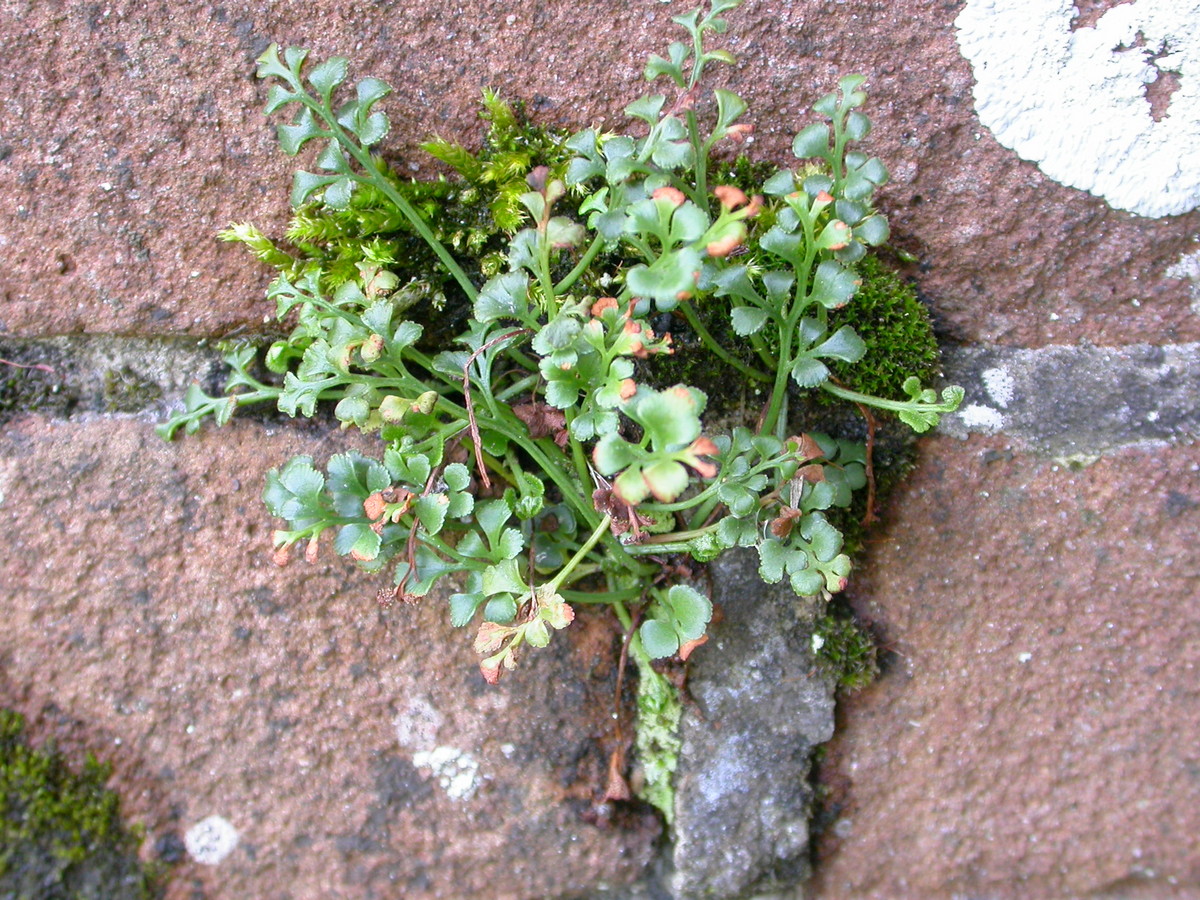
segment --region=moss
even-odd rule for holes
[[[813,636],[813,646],[819,666],[835,678],[840,688],[850,691],[859,690],[871,684],[878,674],[876,643],[870,632],[860,625],[847,613],[838,609],[818,619],[814,627]]]
[[[876,258],[868,255],[857,265],[862,285],[847,306],[831,315],[831,328],[851,325],[867,345],[867,354],[857,363],[834,362],[831,366],[834,375],[844,386],[860,392],[893,399],[902,399],[904,395],[901,386],[907,377],[915,375],[925,384],[938,372],[939,352],[931,321],[915,290]]]
[[[158,874],[140,864],[136,852],[142,838],[120,822],[118,796],[104,788],[110,769],[89,755],[79,774],[73,773],[51,744],[41,749],[30,748],[23,737],[24,719],[11,710],[0,710],[0,896],[30,900],[137,900],[157,896]]]
[[[134,412],[144,409],[159,399],[163,393],[161,387],[152,381],[141,377],[128,366],[123,366],[118,369],[110,369],[104,373],[103,384],[103,407],[106,412]]]
[[[78,395],[66,386],[60,371],[66,362],[62,355],[50,347],[26,341],[0,341],[0,362],[0,424],[25,411],[43,412],[50,415],[68,415],[80,401]]]

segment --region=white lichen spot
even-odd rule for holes
[[[1178,261],[1167,269],[1163,274],[1168,278],[1187,280],[1191,282],[1189,291],[1191,301],[1190,305],[1193,313],[1200,315],[1200,249],[1189,254],[1183,254]]]
[[[478,781],[479,763],[470,753],[448,746],[439,746],[430,751],[421,751],[414,754],[412,758],[414,766],[431,770],[439,784],[449,797],[456,800],[468,800],[474,795]]]
[[[436,744],[438,732],[444,722],[443,717],[427,699],[421,696],[408,697],[405,708],[398,713],[393,721],[396,737],[401,746],[411,748]]]
[[[229,821],[219,815],[211,815],[191,827],[186,833],[184,839],[186,850],[193,859],[202,864],[209,865],[216,865],[223,861],[239,843],[239,833]]]
[[[1004,426],[1004,417],[999,411],[979,404],[970,404],[959,411],[957,415],[962,424],[969,430],[989,433],[998,431]]]
[[[1112,206],[1149,217],[1182,214],[1200,205],[1200,0],[1136,0],[1111,7],[1089,27],[1072,27],[1077,11],[1071,0],[968,0],[956,21],[960,49],[974,69],[976,109],[981,122],[992,131],[998,142],[1036,164],[1050,179],[1103,197]],[[1161,79],[1171,87],[1164,110],[1154,110],[1146,88]]]
[[[1017,661],[1023,664],[1030,662],[1032,658],[1032,653],[1028,652],[1022,652],[1017,655]]]
[[[1014,398],[1015,394],[1015,379],[1006,369],[997,367],[984,370],[981,375],[984,386],[993,401],[1001,408],[1007,408]]]

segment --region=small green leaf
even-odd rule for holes
[[[428,534],[434,535],[440,532],[446,519],[449,503],[448,497],[442,493],[422,495],[413,503],[413,509],[421,525]]]
[[[770,538],[758,545],[760,561],[759,573],[763,580],[770,584],[778,583],[783,577],[788,553],[786,549],[778,539]]]
[[[744,306],[731,309],[731,323],[735,333],[741,336],[746,336],[757,333],[766,323],[768,319],[768,314],[766,310],[755,307]]]
[[[817,268],[810,297],[826,308],[838,308],[845,305],[857,291],[860,283],[855,272],[835,260],[825,260]]]
[[[738,517],[747,517],[758,507],[758,498],[754,492],[739,484],[725,483],[718,490],[718,497],[728,508],[731,514]]]
[[[511,623],[517,614],[517,603],[512,597],[505,595],[498,595],[488,600],[484,610],[484,617],[486,621],[502,624]]]
[[[470,623],[480,605],[484,602],[485,598],[482,593],[456,593],[450,596],[451,624],[455,627],[463,627]]]
[[[851,111],[847,116],[844,126],[845,134],[851,139],[857,141],[864,139],[870,133],[871,127],[871,123],[868,117],[863,113],[856,111]]]
[[[660,311],[666,312],[678,305],[680,294],[692,292],[696,287],[695,275],[700,269],[702,263],[700,252],[694,248],[686,247],[673,252],[667,252],[650,266],[638,265],[626,273],[626,284],[635,296],[653,299]]]
[[[593,460],[599,473],[607,476],[626,468],[634,462],[636,458],[633,446],[627,442],[616,433],[611,433],[603,436],[593,450]]]
[[[652,658],[664,658],[672,656],[678,651],[680,644],[678,635],[670,625],[657,619],[650,619],[643,622],[639,629],[639,636],[648,655]]]
[[[822,123],[816,123],[805,128],[796,135],[792,146],[793,154],[800,159],[825,156],[829,151],[828,127]]]
[[[454,491],[462,491],[466,490],[470,483],[471,477],[469,469],[461,463],[451,463],[443,469],[442,477],[448,489]]]
[[[851,326],[846,325],[841,327],[825,341],[810,352],[815,356],[826,358],[833,358],[852,363],[859,361],[866,352],[866,345]]]
[[[300,93],[288,90],[279,84],[273,84],[269,90],[267,102],[264,108],[264,113],[268,115],[276,111],[280,108],[290,103],[299,101]]]
[[[666,98],[661,93],[642,97],[627,106],[624,111],[626,115],[643,120],[652,126],[657,123]]]
[[[784,196],[796,191],[795,175],[789,170],[781,170],[766,180],[763,185],[763,192],[770,196]]]
[[[340,528],[334,542],[334,550],[340,555],[351,555],[355,558],[362,561],[369,561],[375,559],[379,552],[381,544],[381,538],[366,523],[351,523]]]
[[[717,111],[718,127],[727,128],[731,125],[746,112],[747,106],[741,97],[727,90],[717,88],[713,91],[717,104]]]
[[[813,512],[802,519],[800,527],[801,536],[811,544],[813,553],[820,562],[829,562],[835,557],[842,547],[843,538],[841,533],[831,524],[821,512]]]
[[[501,593],[520,595],[526,593],[528,589],[520,575],[518,567],[518,560],[509,558],[482,571],[482,589],[485,594],[490,595]]]
[[[321,94],[327,102],[333,90],[344,81],[347,73],[348,60],[343,57],[332,57],[310,70],[308,80]]]
[[[689,478],[687,470],[681,463],[671,460],[660,460],[642,467],[642,477],[653,496],[660,502],[673,502],[687,487]]]
[[[804,236],[800,234],[791,234],[776,225],[770,228],[762,237],[759,242],[760,248],[778,256],[798,267],[803,264],[804,250]]]
[[[790,576],[790,584],[794,592],[801,597],[817,595],[826,584],[826,579],[815,566],[793,571]]]
[[[494,277],[485,283],[474,304],[475,318],[482,324],[505,318],[514,318],[523,319],[528,313],[528,277],[524,272],[510,271]]]
[[[668,591],[664,599],[670,611],[672,620],[681,642],[695,640],[704,634],[713,612],[712,604],[704,594],[686,585],[674,585]]]
[[[390,129],[390,121],[384,112],[375,112],[369,116],[356,131],[357,136],[364,147],[369,147],[377,143],[385,137]]]
[[[636,398],[636,404],[625,411],[642,425],[655,449],[662,450],[688,444],[700,435],[701,427],[699,413],[703,411],[705,398],[701,392],[680,386],[659,391],[643,393]]]
[[[883,215],[872,215],[858,223],[854,228],[854,236],[870,246],[880,246],[888,240],[890,232],[887,220]]]
[[[284,65],[279,58],[279,45],[272,42],[257,60],[256,74],[258,78],[277,77],[287,82],[295,87],[299,86],[293,70],[298,71],[308,52],[298,48],[288,48],[284,54],[288,65]]]
[[[550,640],[550,634],[545,622],[540,619],[536,619],[524,625],[524,634],[526,643],[535,648],[542,648],[548,645]]]
[[[381,80],[373,77],[368,77],[359,81],[356,86],[356,92],[359,108],[365,112],[376,102],[391,92],[391,87]]]
[[[324,136],[329,137],[328,133],[321,129],[311,111],[306,107],[300,111],[294,124],[277,126],[277,135],[281,148],[286,155],[293,156],[299,153],[305,143],[311,139]]]
[[[816,387],[827,380],[830,374],[828,368],[818,360],[806,357],[796,359],[791,371],[791,377],[796,381],[797,385],[803,388],[811,388]]]

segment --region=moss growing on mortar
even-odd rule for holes
[[[103,402],[105,412],[135,412],[150,406],[162,396],[162,390],[159,385],[148,379],[141,377],[128,366],[108,370],[104,373],[103,386]]]
[[[141,835],[121,824],[118,797],[104,786],[111,769],[89,755],[79,775],[72,772],[52,745],[36,750],[24,740],[24,718],[11,710],[0,710],[0,897],[28,900],[138,900],[158,896],[159,873],[142,865],[136,857]]]
[[[839,687],[849,691],[860,690],[873,682],[878,673],[876,644],[872,635],[846,612],[840,609],[818,619],[813,630],[813,649],[819,666],[835,678]]]
[[[52,415],[67,415],[74,409],[79,399],[76,392],[65,387],[60,370],[64,362],[63,356],[55,348],[30,342],[0,341],[0,395],[0,424],[22,412],[31,411],[43,412]]]

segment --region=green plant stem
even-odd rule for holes
[[[692,529],[687,531],[648,536],[642,543],[628,547],[629,551],[635,555],[655,555],[667,552],[685,552],[690,541],[711,532],[716,529],[718,522],[710,525]]]
[[[544,308],[548,317],[552,319],[558,314],[558,301],[551,272],[550,257],[551,248],[546,230],[545,222],[538,233],[538,278],[544,297]]]
[[[571,448],[573,461],[578,477],[583,485],[588,485],[590,477],[590,472],[582,445],[579,441],[573,439],[569,441]],[[572,407],[565,411],[568,431],[577,415],[576,410]]]
[[[706,327],[690,303],[684,301],[679,307],[682,311],[689,324],[701,339],[706,349],[710,350],[722,360],[746,376],[760,382],[768,383],[772,380],[768,375],[744,363],[720,345]]]
[[[527,390],[531,389],[537,384],[540,379],[540,374],[532,374],[523,378],[504,389],[496,393],[496,399],[501,402],[505,402]]]
[[[710,145],[701,139],[698,120],[694,110],[687,110],[686,121],[690,142],[693,148],[695,183],[695,196],[694,201],[703,210],[708,211],[710,201],[708,197],[707,180],[707,168]]]
[[[609,530],[612,522],[611,515],[606,514],[587,540],[574,555],[554,577],[543,586],[552,592],[557,592],[559,588],[571,573],[584,559]]]
[[[780,333],[780,363],[773,386],[769,405],[760,430],[763,433],[772,434],[775,430],[786,394],[790,372],[790,355],[794,329],[784,327]]]
[[[779,365],[779,361],[773,356],[766,342],[760,334],[757,332],[749,336],[750,341],[753,348],[768,371],[776,371]]]
[[[602,249],[606,241],[601,234],[597,234],[590,245],[574,268],[554,287],[554,292],[559,295],[569,290],[588,268]]]
[[[928,408],[935,404],[924,404],[912,401],[896,401],[865,394],[839,386],[827,381],[821,384],[821,388],[833,395],[845,400],[888,411],[903,412]]]
[[[564,588],[558,592],[568,601],[573,604],[597,605],[601,604],[614,605],[618,602],[638,599],[642,593],[642,587],[619,590],[612,589],[602,592],[575,591]]]

